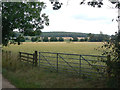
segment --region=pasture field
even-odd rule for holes
[[[49,71],[40,68],[34,67],[29,66],[31,65],[25,64],[26,65],[20,64],[22,63],[16,60],[18,59],[15,59],[15,55],[18,54],[19,51],[24,52],[30,53],[34,53],[34,51],[48,52],[65,53],[75,54],[90,55],[101,55],[101,52],[100,52],[94,49],[100,47],[104,43],[100,42],[63,42],[29,42],[25,42],[20,45],[10,45],[6,47],[3,47],[3,50],[11,51],[13,52],[12,56],[13,55],[10,60],[7,60],[7,59],[3,61],[3,75],[11,81],[16,87],[21,88],[43,88],[47,87],[52,88],[58,87],[57,88],[63,87],[64,89],[65,87],[70,88],[77,88],[75,87],[81,88],[88,88],[93,87],[91,88],[100,87],[105,87],[105,81],[103,84],[103,81],[88,81],[75,77],[70,77],[63,75],[52,72],[52,73],[48,70]],[[55,64],[54,63],[53,60],[51,63]],[[61,64],[63,64],[62,62]],[[56,61],[55,62],[56,64]],[[87,84],[87,87],[86,86]]]
[[[69,42],[71,43],[67,42],[24,42],[20,45],[12,45],[14,44],[7,46],[9,47],[3,47],[3,50],[6,50],[11,51],[16,53],[20,51],[23,52],[28,52],[33,53],[36,49],[36,51],[49,52],[64,53],[76,54],[91,55],[99,55],[102,53],[97,51],[97,50],[94,49],[99,47],[104,43],[102,42]]]

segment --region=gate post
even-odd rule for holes
[[[80,54],[79,61],[79,74],[81,77],[81,56]]]
[[[58,52],[57,54],[57,73],[58,71]]]
[[[36,67],[38,63],[37,62],[37,51],[35,51],[34,56],[35,65]]]
[[[39,53],[39,68],[40,66],[40,51]]]

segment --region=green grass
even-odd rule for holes
[[[45,69],[37,67],[33,67],[33,66],[26,63],[19,62],[19,61],[17,58],[17,53],[20,51],[24,52],[28,52],[32,53],[36,50],[39,51],[58,52],[65,53],[82,54],[100,55],[100,52],[97,51],[93,48],[96,48],[102,45],[102,43],[91,42],[75,43],[71,43],[61,42],[63,43],[57,42],[49,42],[51,43],[45,42],[47,43],[43,42],[35,43],[27,42],[20,45],[10,45],[7,47],[3,47],[4,50],[12,51],[13,53],[11,58],[9,60],[8,56],[6,59],[3,53],[3,58],[3,75],[15,85],[16,87],[21,88],[93,88],[97,87],[97,88],[101,87],[105,87],[105,82],[97,80],[98,81],[82,79],[79,77],[70,76],[63,74],[57,74],[56,71],[51,73],[48,69]]]
[[[94,49],[102,45],[102,43],[100,42],[72,42],[68,43],[64,42],[33,42],[35,43],[31,42],[24,42],[26,43],[22,43],[21,45],[10,45],[7,47],[3,47],[4,50],[9,50],[15,52],[23,51],[24,52],[32,52],[32,54],[35,50],[40,51],[46,51],[64,53],[68,53],[81,54],[85,54],[98,55],[101,53]]]
[[[14,72],[3,69],[3,75],[13,84],[18,88],[93,88],[97,87],[95,88],[105,87],[103,86],[104,84],[101,86],[99,85],[102,84],[99,80],[96,84],[93,84],[95,81],[84,80],[84,79],[74,77],[70,77],[63,75],[47,71],[43,71],[36,68],[32,68],[34,69],[30,69],[26,71],[25,70],[23,74],[23,71],[20,71]]]

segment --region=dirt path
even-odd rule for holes
[[[15,88],[15,86],[11,84],[8,80],[3,77],[2,76],[0,73],[0,77],[2,77],[2,88]]]

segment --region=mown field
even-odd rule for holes
[[[16,55],[19,51],[32,53],[35,51],[49,52],[66,53],[74,54],[91,55],[101,55],[101,52],[100,52],[96,50],[95,49],[103,45],[102,44],[104,43],[100,42],[63,42],[33,42],[35,43],[30,42],[26,42],[19,45],[10,45],[7,47],[3,47],[3,51],[4,50],[12,51],[13,52],[12,56],[10,60],[4,60],[4,57],[3,60],[3,75],[11,81],[16,87],[21,88],[47,88],[45,87],[54,88],[62,88],[60,87],[67,88],[77,88],[75,87],[81,88],[91,88],[95,87],[99,88],[102,87],[106,87],[105,84],[105,82],[97,80],[97,81],[90,80],[90,81],[82,79],[83,78],[75,77],[71,77],[61,74],[60,74],[53,72],[52,73],[48,70],[37,67],[33,67],[27,64],[20,63],[22,62],[17,61],[17,57]],[[87,87],[86,86],[87,84]]]

